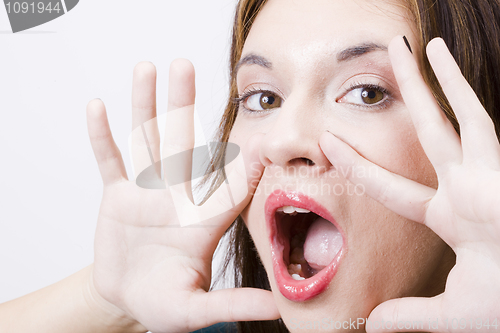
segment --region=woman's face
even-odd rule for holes
[[[238,92],[244,97],[229,140],[242,146],[254,133],[265,133],[260,147],[261,159],[266,168],[253,200],[242,214],[267,272],[277,305],[288,328],[293,332],[305,329],[308,323],[318,321],[328,329],[341,322],[366,318],[375,306],[388,299],[411,295],[434,295],[442,286],[446,272],[443,263],[452,256],[449,248],[429,229],[399,216],[364,194],[363,188],[349,183],[343,175],[349,170],[335,170],[319,146],[319,138],[327,130],[344,140],[364,157],[388,170],[433,187],[438,186],[435,174],[420,145],[408,111],[398,90],[387,51],[387,44],[397,35],[405,35],[412,46],[417,47],[417,39],[402,7],[382,1],[322,0],[307,1],[269,0],[258,15],[245,43],[237,75]],[[278,212],[282,206],[293,206],[313,211],[293,213]],[[372,176],[376,176],[376,170],[357,170]]]

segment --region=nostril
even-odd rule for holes
[[[301,158],[306,162],[307,165],[314,165],[315,163],[311,160],[307,158],[303,158],[305,157]]]
[[[305,160],[307,165],[311,165],[311,166],[316,164],[311,160],[306,158]]]
[[[307,158],[301,157],[302,158],[298,158],[296,159],[302,163],[303,163],[307,164],[305,165],[312,166],[316,164],[311,160]]]

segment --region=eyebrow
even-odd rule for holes
[[[384,45],[380,45],[375,43],[365,43],[350,47],[349,47],[341,51],[337,54],[337,61],[342,62],[354,59],[370,52],[377,51],[377,50],[386,51],[388,50],[388,47]]]
[[[272,69],[272,63],[268,60],[262,56],[252,53],[250,53],[241,59],[237,64],[235,68],[235,73],[237,73],[240,68],[244,65],[258,65],[265,68],[270,69]]]
[[[345,62],[364,55],[371,52],[379,50],[382,51],[387,51],[388,47],[387,46],[374,43],[362,43],[345,49],[337,53],[336,57],[338,62]],[[250,53],[244,57],[239,61],[235,67],[235,73],[237,74],[240,68],[245,65],[258,65],[267,69],[272,70],[272,62],[262,56],[252,53]]]

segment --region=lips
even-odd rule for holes
[[[292,301],[300,302],[308,300],[313,298],[326,290],[337,271],[342,256],[346,249],[346,243],[344,235],[336,222],[327,209],[308,196],[299,192],[286,192],[281,190],[277,190],[270,194],[265,203],[265,213],[266,221],[271,247],[271,252],[275,279],[279,289],[283,296]],[[307,230],[307,225],[312,223],[315,215],[318,219],[330,221],[341,235],[343,240],[340,249],[335,255],[332,261],[326,266],[319,270],[311,268],[306,262],[305,264],[303,277],[294,274],[294,279],[290,273],[290,239],[297,230]],[[282,222],[281,212],[285,206],[292,206],[298,208],[301,213],[304,209],[311,212],[309,218],[302,216],[293,221]],[[283,223],[290,224],[283,227]],[[297,239],[297,235],[293,238]]]

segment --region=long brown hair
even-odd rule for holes
[[[432,90],[437,101],[458,132],[459,128],[456,118],[432,71],[425,55],[425,45],[435,37],[442,37],[445,41],[467,80],[474,90],[495,124],[497,137],[500,137],[500,2],[496,0],[406,0],[398,3],[406,7],[420,38],[419,45],[413,47],[414,52],[420,52],[424,62],[422,70],[424,78]],[[247,228],[240,216],[226,232],[229,242],[225,262],[222,268],[221,278],[230,267],[234,268],[234,287],[252,287],[270,290],[269,280]],[[254,20],[267,0],[240,0],[237,6],[233,26],[230,62],[230,95],[220,124],[217,141],[227,142],[240,106],[232,101],[238,96],[235,73],[235,67],[241,57],[243,46]],[[289,332],[281,320],[271,321],[239,322],[238,327],[239,332],[246,333]],[[224,170],[218,167],[224,164],[224,151],[220,150],[214,156],[211,166],[212,170]],[[224,180],[223,171],[219,171],[210,181],[214,189]]]

